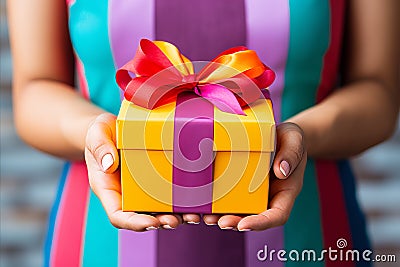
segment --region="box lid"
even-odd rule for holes
[[[260,98],[244,109],[247,116],[233,114],[224,112],[214,106],[214,151],[251,151],[272,152],[275,148],[275,124],[271,101],[268,99]],[[117,120],[117,148],[122,149],[170,150],[173,150],[174,138],[174,130],[175,102],[173,102],[151,110],[146,109],[136,105],[124,99],[122,102],[119,114]],[[196,121],[196,117],[192,120]]]

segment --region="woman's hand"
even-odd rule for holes
[[[209,225],[218,224],[221,229],[237,229],[241,231],[257,230],[259,231],[285,224],[289,217],[295,200],[301,190],[303,182],[303,177],[307,159],[302,129],[294,123],[281,123],[277,128],[277,151],[272,168],[273,172],[270,176],[270,191],[268,209],[260,214],[247,216],[227,215],[222,216],[216,215],[203,215],[204,222]]]
[[[107,113],[105,113],[96,117],[87,131],[85,153],[85,158],[88,170],[89,180],[90,185],[93,191],[99,198],[111,222],[115,227],[137,231],[142,231],[156,229],[160,227],[168,229],[176,228],[180,224],[184,222],[197,223],[201,220],[197,214],[186,214],[182,215],[172,214],[161,214],[154,216],[132,212],[123,212],[121,202],[121,191],[119,163],[118,153],[116,147],[115,116]]]

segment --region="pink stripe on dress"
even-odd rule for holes
[[[276,81],[269,87],[275,115],[277,123],[281,121],[281,99],[284,86],[286,62],[288,54],[289,42],[289,34],[290,20],[289,5],[288,1],[245,0],[246,4],[247,40],[247,46],[256,51],[262,61],[273,69],[276,74]],[[277,251],[284,248],[284,227],[278,227],[261,232],[250,232],[246,233],[246,263],[248,267],[266,266],[266,262],[260,261],[257,257],[257,253],[267,245],[270,252],[273,248]],[[284,262],[278,261],[276,259],[272,262],[268,262],[268,266],[277,267],[284,266]]]
[[[87,172],[85,163],[81,162],[71,164],[70,170],[67,178],[58,213],[57,220],[55,224],[53,245],[51,253],[50,265],[60,267],[81,266],[81,262],[83,242],[83,232],[85,228],[85,221],[89,196],[89,186]],[[59,229],[68,229],[68,231],[62,231]]]
[[[68,6],[72,6],[75,2],[77,0],[66,0],[66,2]]]
[[[140,40],[143,38],[154,39],[154,9],[154,0],[138,1],[126,1],[112,0],[109,4],[109,33],[114,64],[116,68],[120,68],[129,60],[133,57]],[[119,240],[119,267],[138,266],[157,267],[157,235],[158,231],[152,231],[141,233],[124,230],[119,230],[118,236]]]
[[[343,248],[343,252],[353,249],[353,242],[351,234],[351,228],[349,222],[348,213],[343,188],[337,163],[332,161],[317,160],[316,163],[316,168],[319,192],[320,192],[321,217],[323,228],[324,248],[334,247],[335,249],[337,240],[343,238],[347,241],[347,246]],[[317,92],[317,103],[322,101],[331,91],[335,89],[335,85],[338,71],[341,48],[341,44],[343,32],[343,26],[345,14],[345,0],[330,0],[331,20],[331,37],[329,46],[324,58],[324,62],[321,77],[321,82]],[[355,262],[347,261],[342,261],[339,266],[347,267],[356,266]],[[332,267],[337,266],[337,262],[329,259],[325,263],[326,267]]]

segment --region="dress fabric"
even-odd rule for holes
[[[173,43],[191,60],[210,60],[224,50],[233,46],[244,45],[256,51],[260,58],[276,72],[277,77],[270,90],[277,122],[283,121],[323,100],[336,86],[346,5],[346,0],[284,0],[276,1],[254,0],[204,0],[200,1],[170,0],[108,0],[72,0],[68,2],[70,36],[75,52],[80,91],[84,97],[108,111],[117,115],[122,95],[115,81],[115,71],[133,57],[140,39],[163,40]],[[288,259],[289,250],[315,250],[318,257],[323,249],[338,249],[337,240],[345,239],[347,243],[346,249],[355,249],[362,251],[370,248],[365,228],[365,221],[356,199],[354,178],[348,161],[323,161],[310,158],[306,168],[303,189],[296,201],[288,222],[283,226],[261,232],[240,232],[221,230],[216,226],[196,225],[183,225],[175,230],[161,230],[139,233],[115,229],[109,222],[99,200],[90,189],[85,164],[81,162],[66,163],[50,219],[45,249],[45,266],[138,266],[142,267],[225,266],[251,267],[264,266],[371,266],[366,261],[343,261],[339,263],[326,257],[322,260],[304,261]],[[280,261],[274,253],[269,259],[261,259],[256,255],[266,247],[271,251],[286,250],[287,261]]]

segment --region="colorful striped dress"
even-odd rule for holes
[[[174,44],[191,60],[210,60],[222,51],[233,46],[244,45],[256,51],[261,59],[276,72],[277,77],[270,89],[277,121],[283,121],[323,100],[336,86],[344,23],[346,0],[340,0],[218,0],[187,1],[183,0],[97,0],[69,0],[68,4],[70,35],[76,55],[76,63],[80,90],[83,96],[108,111],[117,114],[120,106],[121,93],[115,81],[115,71],[133,56],[141,38],[169,41]],[[161,230],[139,233],[115,229],[110,223],[98,199],[90,189],[85,164],[77,162],[67,163],[63,172],[56,200],[50,217],[49,230],[45,250],[45,266],[138,266],[142,267],[225,266],[369,266],[368,261],[336,261],[328,258],[318,259],[323,249],[356,249],[360,251],[369,248],[364,218],[356,200],[354,179],[348,161],[323,161],[310,158],[306,167],[303,190],[297,199],[289,220],[284,226],[261,232],[248,232],[222,231],[217,226],[195,225],[183,225],[175,230]],[[288,256],[291,250],[314,250],[318,254],[315,260],[302,261]],[[286,261],[278,258],[273,251],[286,250]],[[265,260],[266,247],[270,253]]]

